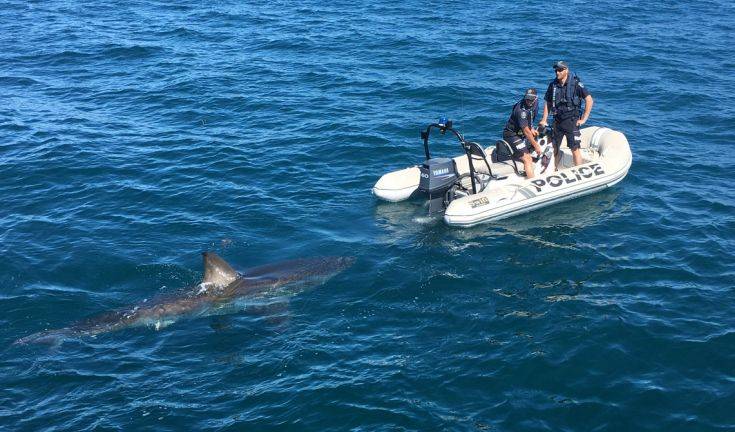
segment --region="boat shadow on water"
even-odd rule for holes
[[[521,215],[472,227],[459,229],[445,226],[441,215],[428,216],[428,203],[419,199],[395,203],[377,202],[375,209],[376,224],[387,232],[382,240],[388,244],[423,235],[430,231],[440,230],[442,235],[436,238],[446,239],[444,235],[463,241],[473,241],[501,236],[510,233],[524,235],[537,230],[566,229],[579,230],[599,225],[626,213],[629,205],[620,201],[621,190],[616,187],[591,195],[564,202]]]

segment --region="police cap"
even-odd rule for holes
[[[524,99],[529,100],[535,100],[537,97],[537,92],[535,88],[528,88],[525,93],[524,98]]]
[[[568,66],[566,62],[561,60],[557,61],[553,64],[553,69],[555,70],[559,70],[568,69]]]

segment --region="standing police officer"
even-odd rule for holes
[[[579,128],[587,121],[593,105],[593,99],[590,93],[576,75],[570,71],[566,62],[558,61],[553,65],[556,75],[556,79],[551,81],[546,92],[543,116],[538,125],[545,126],[547,122],[547,118],[550,111],[554,118],[552,135],[556,165],[558,167],[560,159],[559,149],[562,139],[566,136],[568,146],[572,152],[574,165],[580,165],[582,161],[580,149],[581,137]],[[584,112],[580,118],[581,101],[584,101]]]
[[[537,116],[538,108],[538,103],[537,92],[535,88],[529,88],[525,93],[524,98],[514,105],[509,119],[507,122],[503,131],[503,139],[510,144],[513,150],[513,159],[522,160],[527,179],[534,177],[532,160],[530,154],[530,148],[533,147],[540,156],[541,154],[541,149],[535,138],[539,132],[533,129],[533,122]]]

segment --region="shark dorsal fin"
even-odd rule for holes
[[[203,252],[204,268],[204,276],[203,283],[210,283],[216,286],[225,286],[235,281],[238,275],[236,271],[225,261],[213,252]]]

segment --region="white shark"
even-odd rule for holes
[[[254,268],[239,274],[227,263],[214,253],[206,251],[203,255],[204,267],[204,277],[201,284],[128,307],[88,318],[61,329],[46,330],[18,339],[14,344],[45,343],[57,343],[65,339],[91,336],[133,327],[145,326],[160,329],[182,319],[228,314],[240,311],[256,303],[293,295],[323,283],[354,263],[354,257],[326,257],[291,260]]]

